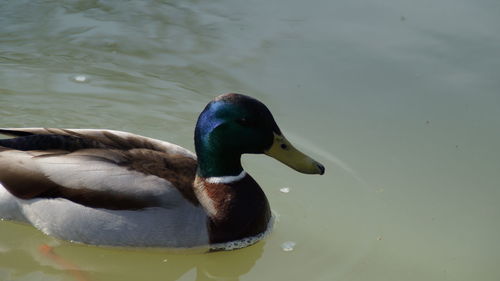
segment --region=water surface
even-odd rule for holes
[[[193,130],[197,115],[211,98],[225,92],[242,92],[256,97],[268,105],[286,135],[297,146],[324,164],[328,171],[323,177],[302,175],[265,156],[245,156],[244,165],[264,189],[279,220],[272,235],[263,242],[243,250],[211,254],[180,254],[157,250],[123,250],[77,245],[51,238],[30,227],[9,222],[0,222],[0,280],[75,280],[75,276],[37,252],[40,244],[53,245],[57,253],[80,267],[89,280],[175,280],[499,280],[500,185],[500,81],[500,4],[496,1],[343,1],[259,1],[3,1],[0,16],[0,124],[5,127],[109,128],[128,131],[166,140],[193,149]],[[289,241],[294,245],[292,252],[281,249]],[[290,192],[279,191],[287,186]]]

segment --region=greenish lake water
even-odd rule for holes
[[[289,141],[327,166],[325,176],[304,176],[265,156],[246,156],[243,164],[264,189],[278,220],[273,233],[263,242],[238,251],[203,254],[172,253],[161,250],[125,250],[76,245],[45,236],[34,228],[10,222],[0,222],[0,280],[78,280],[75,276],[38,252],[40,244],[53,245],[57,254],[77,265],[89,280],[277,280],[338,280],[387,281],[500,280],[500,31],[500,2],[491,0],[357,1],[296,0],[246,1],[118,1],[38,1],[2,1],[0,12],[0,127],[108,128],[128,131],[173,142],[193,150],[193,133],[196,117],[210,99],[224,92],[242,92],[266,102]],[[295,247],[285,252],[283,244]],[[289,187],[288,194],[279,190]]]

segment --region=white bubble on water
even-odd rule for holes
[[[89,80],[87,76],[83,75],[79,74],[81,75],[76,75],[72,77],[72,79],[74,82],[83,83],[88,82],[88,80]]]
[[[280,188],[280,192],[285,193],[289,193],[290,192],[290,188],[288,187],[282,187],[284,188]]]
[[[296,246],[296,243],[292,241],[288,241],[284,242],[281,246],[282,250],[286,252],[288,252],[293,251],[295,246]]]

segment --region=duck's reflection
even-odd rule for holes
[[[189,276],[198,281],[227,280],[239,280],[240,276],[249,272],[262,255],[265,242],[263,241],[249,247],[240,250],[205,253],[177,252],[162,250],[153,250],[143,249],[139,250],[104,248],[60,242],[52,238],[35,236],[22,239],[14,239],[4,245],[2,249],[2,257],[0,261],[4,260],[13,262],[0,262],[0,271],[8,271],[14,280],[20,280],[32,275],[43,276],[56,280],[81,280],[69,270],[40,252],[39,245],[48,242],[53,245],[53,253],[68,263],[75,265],[81,273],[89,281],[114,280],[151,280],[174,281],[183,277],[192,280]]]
[[[239,280],[239,277],[247,273],[252,269],[256,262],[262,255],[265,242],[263,241],[244,249],[227,252],[223,252],[211,253],[203,256],[203,261],[197,267],[197,281],[216,280]]]
[[[198,254],[177,252],[175,253],[168,253],[158,250],[153,250],[141,252],[137,251],[123,250],[118,253],[102,253],[103,249],[98,249],[101,255],[109,255],[104,261],[102,257],[98,260],[92,258],[91,250],[84,254],[81,253],[74,257],[74,262],[82,267],[82,271],[89,271],[89,276],[95,276],[95,280],[91,278],[89,281],[107,280],[106,275],[123,280],[143,280],[147,276],[147,280],[165,280],[174,281],[188,274],[195,274],[197,281],[220,280],[239,280],[239,277],[247,273],[252,269],[256,262],[262,255],[265,242],[260,242],[252,246],[243,249],[232,251],[224,251]],[[61,253],[66,251],[61,249]],[[81,258],[86,256],[86,260]]]

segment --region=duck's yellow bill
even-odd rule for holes
[[[275,133],[274,136],[274,140],[272,146],[266,151],[264,153],[269,156],[274,158],[295,170],[302,173],[309,174],[324,174],[325,169],[323,165],[301,152],[294,147],[292,145],[283,135],[279,135]]]

